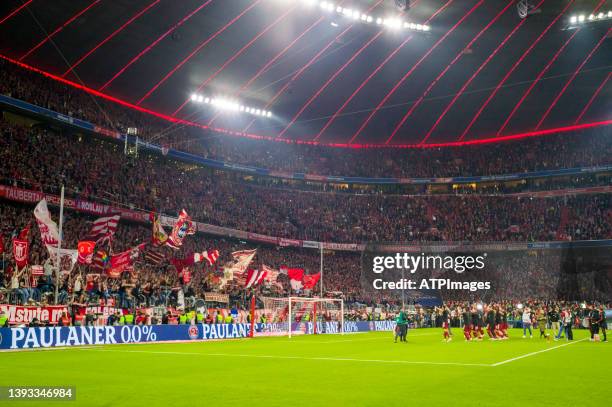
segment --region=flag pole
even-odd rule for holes
[[[320,287],[320,298],[323,298],[323,260],[324,262],[323,255],[323,245],[321,241],[320,246],[320,283],[319,281]]]
[[[57,248],[56,261],[56,273],[55,292],[54,301],[57,306],[58,303],[58,298],[60,278],[61,258],[60,252],[61,252],[63,221],[64,197],[64,184],[61,188],[60,206],[59,229],[58,244]]]

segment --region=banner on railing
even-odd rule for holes
[[[46,306],[42,307],[34,306],[20,306],[16,305],[0,304],[0,311],[3,312],[8,319],[8,324],[13,325],[28,324],[35,318],[42,322],[47,322],[51,324],[57,324],[63,313],[68,313],[68,306]]]
[[[119,344],[184,341],[234,339],[245,338],[250,335],[250,324],[198,324],[196,325],[134,325],[112,326],[91,326],[0,328],[0,349],[32,349],[56,347],[65,347]],[[393,331],[395,327],[395,321],[345,321],[344,326],[345,333],[351,333],[377,331]],[[255,325],[255,334],[261,336],[270,335],[281,335],[287,333],[287,323],[277,323],[258,324]],[[339,322],[317,322],[316,332],[320,334],[335,334],[340,333]],[[297,334],[314,334],[315,328],[314,323],[310,322],[292,323],[292,333]]]
[[[230,303],[229,302],[229,296],[228,294],[209,292],[205,292],[204,295],[204,300],[210,302]]]

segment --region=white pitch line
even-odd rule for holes
[[[137,351],[125,350],[99,349],[92,348],[83,350],[91,351],[133,353],[162,354],[183,355],[194,356],[192,355],[219,357],[242,357],[249,358],[272,359],[308,360],[313,361],[330,361],[372,363],[395,364],[437,365],[462,366],[468,366],[489,367],[492,365],[486,364],[452,362],[442,362],[420,361],[396,360],[362,359],[352,358],[311,357],[291,356],[267,355],[238,354],[224,353],[205,353],[183,352],[159,351]]]
[[[491,367],[495,367],[528,357],[542,353],[550,351],[577,343],[587,340],[589,338],[585,338],[577,341],[574,341],[563,344],[550,348],[545,349],[538,351],[533,352],[516,357],[510,359],[495,363],[490,365]]]
[[[51,347],[47,348],[31,348],[9,349],[4,349],[0,350],[0,353],[11,352],[43,352],[69,350],[73,350],[76,348],[74,347]],[[86,349],[93,348],[96,346],[79,346],[80,349]]]

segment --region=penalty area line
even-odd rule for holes
[[[570,342],[542,350],[529,353],[509,359],[489,365],[492,367],[503,365],[518,360],[539,354],[557,349],[577,343],[581,342],[586,340],[586,338],[579,340]]]

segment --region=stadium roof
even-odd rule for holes
[[[329,11],[313,0],[66,0],[6,0],[0,6],[0,55],[153,111],[208,126],[262,136],[327,143],[384,144],[393,145],[471,141],[610,120],[610,83],[611,67],[610,20],[589,21],[589,14],[607,13],[612,7],[606,0],[530,0],[540,11],[523,20],[517,15],[516,2],[503,0],[415,0],[402,17],[392,0],[356,0],[332,1]],[[190,101],[193,92],[213,98],[226,97],[273,113],[270,118],[233,111],[219,113],[212,105]],[[393,28],[394,22],[376,24],[378,18],[401,18],[407,27]],[[569,28],[571,15],[585,14],[586,22]],[[430,31],[416,30],[416,24],[428,24]],[[346,17],[346,8],[361,13]]]

